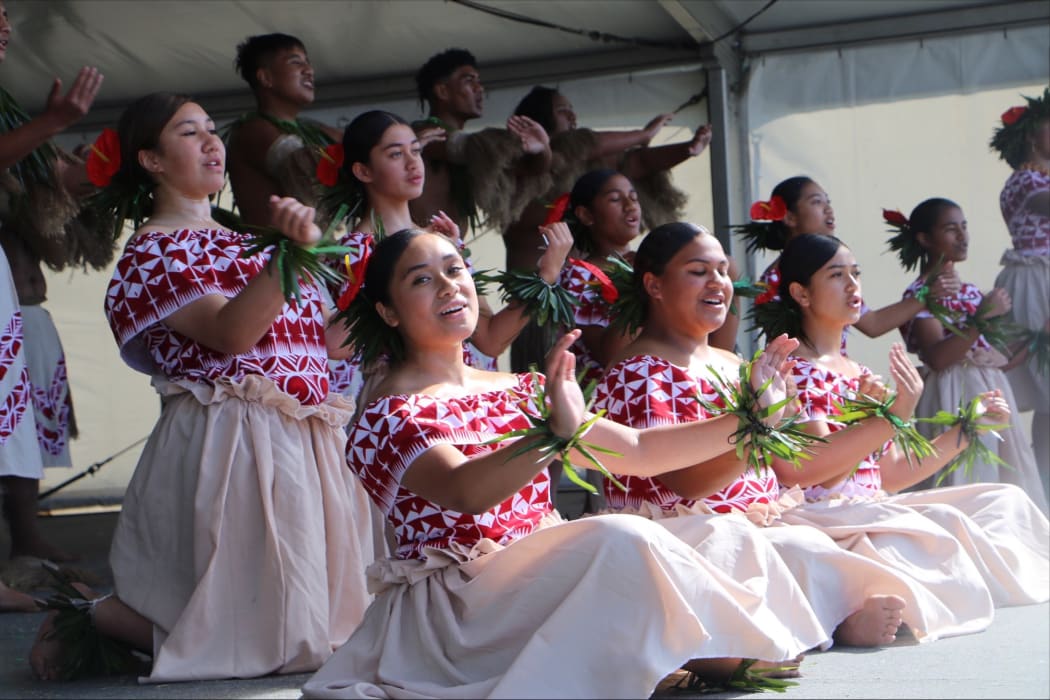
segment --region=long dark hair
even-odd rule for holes
[[[555,125],[553,103],[554,97],[560,93],[557,89],[544,86],[535,86],[530,91],[518,104],[513,114],[529,117],[541,125],[548,134],[553,134]]]
[[[783,250],[791,233],[783,221],[751,221],[746,224],[732,228],[744,238],[748,252],[753,252],[757,250],[769,250],[776,251]],[[783,200],[788,210],[797,214],[797,206],[799,202],[804,188],[815,181],[808,176],[800,175],[783,180],[774,187],[770,199],[777,197]]]
[[[802,325],[802,310],[798,303],[790,294],[790,285],[795,282],[807,288],[814,274],[833,258],[840,248],[847,247],[839,238],[825,234],[800,234],[789,241],[781,254],[779,263],[780,279],[779,295],[785,311],[787,326],[783,330],[792,336],[802,340],[807,340]],[[780,333],[773,334],[766,332],[766,338],[773,338]]]
[[[372,150],[380,141],[388,128],[397,124],[410,126],[407,121],[394,113],[382,110],[371,110],[358,115],[345,127],[342,140],[344,159],[342,167],[344,175],[351,184],[355,194],[361,197],[361,201],[367,203],[367,191],[365,185],[357,179],[352,170],[353,164],[358,162],[368,164]]]
[[[155,92],[139,98],[126,107],[119,120],[117,129],[120,142],[121,158],[120,168],[114,176],[114,180],[120,179],[129,184],[144,184],[152,186],[154,178],[139,164],[138,153],[142,150],[153,150],[157,148],[162,131],[181,107],[193,101],[188,95],[168,92]]]

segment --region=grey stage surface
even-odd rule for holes
[[[948,639],[922,645],[902,641],[890,647],[876,650],[833,649],[829,652],[808,654],[802,666],[803,677],[782,696],[760,695],[765,698],[1050,698],[1050,604],[998,610],[993,625],[984,633]],[[132,676],[67,683],[45,683],[34,680],[27,666],[27,653],[43,613],[10,613],[0,615],[0,698],[296,698],[307,675],[282,676],[248,680],[194,682],[140,686]],[[76,565],[99,576],[101,589],[109,585],[106,555],[116,513],[43,518],[45,533],[59,546],[80,553],[82,560]],[[670,691],[657,693],[653,698],[697,698],[699,694]],[[753,698],[760,694],[722,693],[701,696],[719,698]],[[6,533],[0,533],[0,557],[7,554]]]

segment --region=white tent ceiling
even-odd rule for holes
[[[216,117],[229,116],[251,106],[251,98],[232,66],[236,45],[249,35],[277,31],[298,35],[306,43],[317,73],[318,107],[400,99],[414,95],[413,73],[430,55],[450,46],[468,47],[481,61],[484,81],[492,87],[530,84],[598,74],[632,73],[671,65],[720,62],[735,83],[748,56],[769,51],[1038,23],[1050,20],[1050,3],[1040,0],[989,2],[985,0],[672,0],[489,0],[479,5],[571,29],[649,40],[660,45],[642,46],[513,21],[456,0],[220,0],[128,2],[124,0],[10,0],[8,10],[14,29],[11,51],[0,69],[0,81],[31,113],[40,109],[53,76],[70,79],[82,65],[97,65],[107,77],[96,107],[80,127],[86,130],[113,122],[122,106],[135,97],[160,88],[196,94]],[[713,47],[709,40],[727,34],[726,38]],[[760,12],[738,32],[731,31]]]

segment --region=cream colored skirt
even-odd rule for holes
[[[714,517],[752,522],[756,532],[769,541],[796,580],[829,638],[847,617],[862,608],[866,599],[873,595],[899,595],[905,602],[903,620],[919,642],[928,642],[944,637],[981,631],[991,623],[992,607],[982,584],[958,550],[955,555],[961,568],[969,570],[970,575],[957,585],[947,582],[943,588],[927,586],[927,576],[916,578],[905,568],[844,548],[818,527],[800,523],[788,524],[781,517],[803,502],[800,488],[784,491],[778,502],[769,506],[754,506],[746,513],[715,514],[702,504],[689,507],[680,506],[670,511],[644,504],[636,514],[653,519],[725,571],[732,572],[738,570],[737,553],[726,539],[710,536],[708,521]],[[957,606],[939,596],[970,597],[983,604]]]
[[[980,393],[994,389],[1001,389],[1004,397],[1014,411],[1008,428],[996,431],[1004,439],[1000,440],[989,432],[980,436],[981,442],[1008,464],[1008,468],[978,460],[974,462],[972,472],[967,475],[961,467],[953,471],[938,485],[934,476],[915,485],[915,490],[975,483],[1010,483],[1021,487],[1042,511],[1047,513],[1047,497],[1032,448],[1019,423],[1015,398],[1005,374],[995,367],[974,365],[970,361],[934,373],[923,367],[924,389],[916,408],[915,416],[928,417],[943,409],[953,413],[957,410],[960,400],[968,400]],[[916,427],[930,439],[944,431],[943,427],[919,422]],[[1045,464],[1040,467],[1045,472],[1050,466]]]
[[[225,383],[214,387],[186,382],[184,386],[153,379],[165,405],[127,489],[109,557],[119,598],[154,623],[154,664],[148,682],[251,677],[316,670],[354,630],[370,601],[363,570],[376,558],[386,556],[379,516],[344,462],[345,432],[352,406],[339,396],[319,406],[303,406],[261,376],[249,376],[240,384]]]
[[[708,524],[711,535],[737,551],[737,569],[727,572],[654,522],[630,515],[602,515],[564,522],[551,515],[547,525],[505,547],[484,539],[469,550],[430,550],[426,560],[384,560],[368,570],[377,597],[354,636],[303,687],[304,696],[314,698],[648,698],[660,680],[693,658],[743,657],[785,661],[826,641],[826,635],[778,556],[747,524],[730,518],[714,518]]]
[[[1006,289],[1011,299],[1011,317],[1022,326],[1032,329],[1043,329],[1050,316],[1050,259],[1045,256],[1023,256],[1011,249],[1004,253],[999,264],[1004,266],[996,278],[995,287]],[[1015,410],[1022,411],[1034,410],[1043,414],[1050,413],[1050,377],[1038,371],[1035,362],[1026,362],[1009,371],[1007,375],[1017,400]]]

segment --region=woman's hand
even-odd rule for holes
[[[753,361],[751,369],[751,381],[752,389],[757,392],[769,380],[769,386],[758,398],[758,407],[764,408],[796,395],[797,389],[790,375],[795,362],[788,359],[790,355],[799,345],[799,341],[785,334],[781,335],[769,342],[758,357]],[[782,409],[767,417],[764,421],[767,425],[774,425],[783,417],[784,410]]]
[[[439,209],[438,213],[431,217],[430,225],[424,230],[437,234],[445,236],[460,250],[463,246],[463,242],[461,238],[460,229],[457,223],[443,211]]]
[[[866,396],[880,403],[885,402],[889,395],[889,391],[880,375],[864,375],[859,378],[859,383],[857,393],[862,396]]]
[[[985,295],[978,309],[977,314],[982,317],[987,318],[991,318],[1003,315],[1010,312],[1012,305],[1012,301],[1006,289],[996,288]]]
[[[318,226],[314,223],[315,209],[307,206],[292,197],[278,197],[272,194],[269,201],[271,213],[271,220],[274,226],[293,242],[303,247],[309,247],[316,244],[322,238],[322,233]]]
[[[569,348],[580,335],[580,331],[576,329],[565,334],[552,348],[546,357],[546,392],[550,405],[550,428],[559,438],[570,438],[584,421],[585,405],[583,395],[575,376],[576,358]]]
[[[1011,413],[1010,407],[1000,389],[996,389],[980,394],[980,408],[983,409],[980,417],[977,422],[981,424],[991,425],[1008,423]]]
[[[573,247],[574,239],[566,222],[556,222],[549,225],[537,227],[545,242],[543,253],[537,264],[540,277],[549,284],[555,284],[559,277],[566,258]]]
[[[521,115],[513,115],[506,122],[507,129],[520,139],[522,149],[525,153],[534,154],[541,153],[549,147],[549,137],[544,128],[537,122],[528,117]]]
[[[908,357],[902,343],[893,343],[889,354],[890,364],[890,373],[896,386],[897,392],[895,400],[889,410],[900,419],[907,421],[911,419],[918,401],[922,394],[924,383],[917,370]]]

